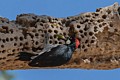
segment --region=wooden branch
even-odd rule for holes
[[[112,5],[107,7],[101,8],[96,9],[96,12],[89,12],[78,15],[65,18],[55,18],[48,16],[40,16],[33,14],[24,14],[18,15],[15,21],[9,21],[8,19],[0,17],[0,66],[0,70],[20,69],[41,68],[74,68],[95,69],[110,69],[119,68],[120,66],[120,7],[117,2]],[[74,53],[71,60],[67,63],[60,66],[56,66],[52,67],[51,66],[45,67],[37,67],[29,66],[28,64],[30,61],[31,56],[32,56],[36,53],[40,52],[44,47],[45,32],[49,32],[50,34],[50,39],[48,42],[51,44],[65,44],[65,40],[60,40],[54,35],[58,34],[62,34],[66,37],[72,34],[72,30],[76,32],[77,34],[76,36],[80,39],[81,43],[81,45]],[[23,52],[21,51],[33,53],[33,54],[24,54],[18,52]]]

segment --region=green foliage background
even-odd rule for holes
[[[13,75],[8,74],[6,71],[0,71],[0,80],[13,80]]]

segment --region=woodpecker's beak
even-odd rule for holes
[[[63,40],[66,38],[62,35],[57,34],[56,36],[60,39],[64,39]]]

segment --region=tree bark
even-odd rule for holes
[[[100,8],[96,9],[96,12],[89,12],[65,18],[55,18],[48,16],[41,16],[33,14],[22,14],[17,16],[16,20],[12,21],[9,21],[8,19],[0,17],[0,66],[0,70],[22,69],[39,68],[73,68],[94,69],[110,69],[119,68],[120,66],[120,7],[117,2],[113,4],[113,5],[102,8]],[[49,32],[50,34],[50,38],[48,42],[51,44],[65,44],[65,40],[60,40],[54,35],[58,34],[62,34],[66,37],[72,34],[74,30],[75,33],[76,32],[76,36],[80,39],[81,44],[79,48],[74,52],[72,57],[70,61],[67,63],[60,66],[56,66],[50,67],[52,66],[44,67],[37,67],[29,66],[28,64],[30,61],[30,57],[36,54],[33,53],[39,53],[44,47],[45,32]],[[28,52],[32,54],[23,54],[19,52]]]

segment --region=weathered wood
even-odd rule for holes
[[[117,2],[112,5],[107,7],[101,8],[96,9],[96,12],[89,12],[78,15],[65,18],[55,18],[48,16],[40,16],[33,14],[24,14],[18,15],[15,21],[9,21],[8,19],[0,17],[0,66],[0,70],[16,69],[20,69],[41,68],[74,68],[95,69],[110,69],[119,68],[120,66],[120,7]],[[28,65],[30,58],[33,54],[21,54],[18,52],[24,51],[33,53],[38,52],[40,52],[44,47],[45,32],[49,32],[50,34],[50,38],[48,42],[51,44],[63,44],[66,42],[63,40],[59,40],[56,36],[56,34],[64,35],[66,37],[73,33],[71,32],[73,31],[77,33],[78,34],[76,36],[80,39],[81,45],[74,53],[71,60],[66,64],[60,66],[50,67],[51,66],[45,67],[33,67]]]

